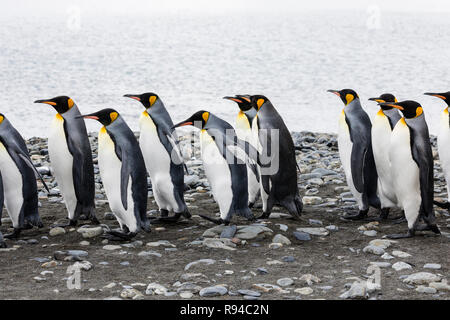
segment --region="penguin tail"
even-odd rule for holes
[[[450,203],[448,202],[441,202],[434,200],[433,199],[433,204],[439,207],[439,208],[446,209],[450,209]]]

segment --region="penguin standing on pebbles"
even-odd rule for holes
[[[145,93],[143,94],[126,94],[125,97],[131,98],[141,102],[146,109],[141,115],[139,123],[140,125],[140,138],[139,142],[151,180],[155,199],[158,205],[161,215],[160,219],[156,219],[151,223],[160,222],[176,222],[182,216],[186,218],[191,217],[184,199],[184,165],[180,150],[179,151],[178,141],[172,120],[161,99],[154,93]],[[168,217],[169,211],[174,211],[174,217]]]
[[[255,219],[248,205],[247,172],[244,154],[239,155],[240,151],[244,152],[240,143],[232,126],[227,122],[206,111],[198,111],[189,118],[175,125],[174,128],[189,125],[194,126],[201,130],[200,136],[201,148],[201,155],[206,176],[211,186],[211,190],[214,197],[219,206],[220,212],[220,219],[215,219],[200,215],[204,218],[217,224],[228,224],[234,214],[242,216],[250,220]]]
[[[36,176],[40,177],[48,192],[48,188],[33,164],[29,156],[27,147],[23,139],[19,133],[4,115],[0,113],[0,170],[2,187],[1,205],[3,209],[3,200],[4,200],[6,208],[11,219],[14,230],[13,233],[3,236],[9,239],[15,239],[19,237],[21,230],[25,229],[29,229],[35,226],[41,228],[43,225],[38,212],[38,193],[36,180]]]
[[[449,115],[450,97],[450,91],[443,93],[425,93],[425,95],[433,96],[442,99],[448,105],[441,114],[441,118],[440,125],[437,138],[437,143],[440,162],[445,178],[447,186],[448,197],[447,202],[443,203],[434,200],[434,204],[444,209],[450,210],[450,144],[450,119]]]
[[[4,198],[3,187],[3,183],[1,175],[1,171],[0,174],[0,227],[2,223],[1,222],[3,208]],[[5,248],[7,247],[5,242],[4,241],[2,234],[0,230],[0,248]]]
[[[78,218],[85,219],[89,219],[95,224],[99,223],[95,215],[95,189],[94,172],[91,148],[84,121],[79,118],[80,114],[79,109],[72,99],[66,96],[59,96],[52,99],[37,100],[35,103],[40,103],[47,104],[53,107],[57,112],[52,124],[48,141],[49,157],[55,174],[56,180],[63,196],[68,213],[69,222],[59,226],[76,226]]]
[[[380,200],[377,195],[377,183],[378,177],[372,150],[371,131],[371,122],[369,117],[361,106],[359,97],[355,91],[350,89],[345,89],[341,90],[327,90],[340,97],[345,106],[341,113],[339,121],[338,142],[339,154],[345,174],[348,186],[357,202],[359,209],[359,213],[355,215],[347,215],[343,217],[352,220],[359,220],[367,218],[367,214],[370,206],[380,209],[381,207]]]
[[[237,103],[240,110],[238,113],[236,121],[236,133],[238,137],[242,140],[247,142],[253,145],[252,128],[252,124],[253,120],[257,113],[255,109],[251,106],[250,96],[246,95],[239,95],[241,96],[230,97],[228,96],[223,98],[225,99],[233,101]],[[258,199],[260,194],[259,173],[256,166],[247,166],[248,178],[249,207],[252,208]]]
[[[274,205],[278,204],[286,208],[291,216],[295,219],[300,219],[303,206],[302,200],[300,196],[297,181],[297,164],[295,154],[295,148],[291,135],[282,118],[269,100],[265,96],[259,95],[253,95],[251,98],[251,104],[257,113],[253,120],[252,128],[253,140],[258,151],[258,163],[260,171],[260,183],[261,197],[263,204],[263,213],[260,218],[264,219],[269,218]]]
[[[391,165],[389,159],[389,148],[392,132],[393,129],[401,117],[397,109],[389,106],[380,106],[380,109],[374,118],[371,132],[373,152],[375,162],[378,176],[378,194],[380,199],[381,207],[379,220],[384,220],[388,217],[390,209],[397,206],[397,199],[395,195],[395,191],[393,181],[393,175],[391,171]],[[397,100],[394,95],[387,93],[377,98],[371,98],[368,100],[380,103],[391,102],[395,103]]]
[[[398,122],[393,131],[389,151],[389,157],[392,167],[392,171],[396,197],[404,210],[406,219],[408,224],[408,233],[388,235],[392,239],[413,237],[416,231],[430,230],[437,234],[441,234],[435,222],[435,216],[433,210],[434,176],[433,173],[433,159],[429,133],[422,107],[418,102],[408,100],[407,101],[392,103],[382,103],[382,107],[391,107],[399,109],[402,112],[403,116]],[[420,218],[424,221],[425,225],[418,225]]]
[[[119,241],[124,240],[130,240],[142,229],[147,232],[151,231],[149,221],[146,215],[148,190],[147,179],[147,174],[145,164],[138,142],[134,134],[116,110],[107,108],[91,114],[80,116],[86,119],[93,119],[98,121],[104,126],[99,130],[98,141],[98,160],[101,177],[111,210],[118,220],[121,230],[112,230],[107,232],[106,238]]]

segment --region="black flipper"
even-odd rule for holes
[[[43,184],[47,192],[49,192],[49,189],[43,178],[34,165],[29,158],[25,155],[23,153],[20,149],[16,149],[13,151],[16,151],[19,157],[31,168],[32,168]]]

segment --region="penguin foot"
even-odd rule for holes
[[[33,225],[31,223],[27,222],[25,223],[24,223],[23,227],[20,228],[23,230],[28,230],[33,228]]]
[[[411,238],[415,236],[415,232],[412,230],[407,230],[409,231],[405,234],[395,234],[387,235],[386,237],[390,239],[398,239]]]
[[[92,224],[97,225],[101,224],[100,223],[100,221],[94,216],[90,219],[92,223]]]
[[[367,216],[368,210],[360,210],[358,213],[358,214],[353,215],[347,214],[342,217],[347,220],[351,220],[354,221],[367,219]]]
[[[415,230],[420,231],[432,231],[437,234],[441,234],[440,230],[439,229],[436,225],[432,225],[422,224],[416,226]]]
[[[109,240],[114,241],[128,241],[135,237],[137,233],[135,232],[126,232],[122,231],[110,230],[111,231],[107,231],[102,237]]]
[[[4,238],[12,240],[10,239],[18,239],[21,232],[21,229],[17,228],[14,228],[13,232],[9,234],[5,234],[4,237]]]
[[[256,219],[268,219],[270,216],[271,212],[263,212],[263,214]]]
[[[63,227],[61,228],[69,227],[73,227],[77,225],[77,220],[72,220],[68,219],[70,220],[66,223],[58,224],[56,224],[51,227]]]
[[[5,242],[4,241],[0,241],[0,248],[7,248],[7,246]]]
[[[392,224],[399,224],[406,223],[407,221],[405,217],[403,216],[401,217],[397,217],[397,218],[392,220]]]
[[[160,212],[160,216],[163,217],[168,217],[169,215],[169,211],[165,209],[161,209],[159,210]]]
[[[88,216],[84,214],[80,214],[78,219],[81,220],[86,221],[84,220],[89,220],[89,217]]]
[[[230,221],[226,221],[220,218],[219,219],[213,218],[203,215],[199,214],[199,216],[206,220],[207,220],[214,223],[215,224],[220,225],[222,224],[227,225],[231,222]]]
[[[253,206],[256,204],[254,202],[250,202],[249,201],[248,206],[250,209],[254,207]]]

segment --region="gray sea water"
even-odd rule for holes
[[[376,105],[366,99],[387,92],[395,93],[399,100],[414,99],[422,103],[432,133],[437,132],[439,114],[444,107],[441,100],[421,95],[427,91],[450,91],[450,43],[447,35],[450,25],[450,14],[382,12],[375,27],[369,25],[367,12],[334,12],[330,11],[277,15],[273,14],[179,15],[82,15],[74,27],[65,15],[46,17],[29,15],[19,18],[0,15],[0,111],[6,115],[25,137],[45,136],[55,111],[47,105],[33,104],[33,100],[69,94],[84,114],[106,107],[116,108],[134,130],[138,128],[138,118],[143,108],[135,101],[121,97],[127,93],[156,92],[163,100],[174,121],[181,121],[200,109],[208,110],[234,124],[237,106],[221,97],[236,94],[264,94],[273,102],[291,130],[308,130],[322,132],[337,132],[337,119],[343,105],[336,96],[326,92],[327,89],[353,88],[358,92],[369,115],[373,116],[377,110]],[[97,131],[100,125],[89,121],[88,131]]]

